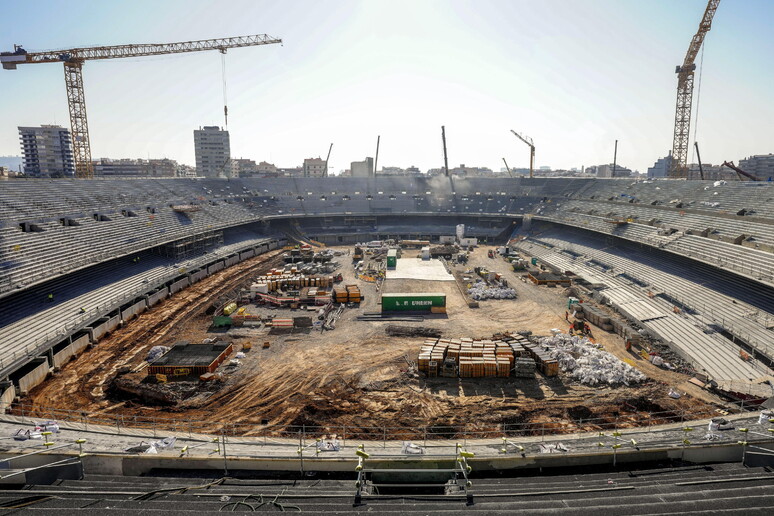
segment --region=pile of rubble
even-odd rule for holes
[[[499,299],[516,299],[516,292],[514,289],[505,287],[497,287],[489,286],[485,281],[479,281],[469,288],[467,292],[474,300]]]
[[[554,336],[542,338],[539,342],[559,364],[560,369],[579,382],[591,386],[602,384],[614,386],[637,384],[647,379],[642,373],[606,351],[600,349],[587,338],[562,334],[558,334]]]

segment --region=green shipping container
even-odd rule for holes
[[[395,249],[389,249],[387,255],[387,259],[386,264],[388,268],[394,268],[396,267],[397,257],[397,250]]]
[[[232,326],[232,318],[228,316],[214,316],[213,319],[213,326],[216,327],[221,327]]]
[[[446,307],[446,294],[440,293],[384,293],[382,296],[382,312],[399,311],[425,311],[429,312],[434,307]]]

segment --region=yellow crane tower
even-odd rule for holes
[[[519,139],[530,147],[530,178],[534,177],[533,174],[535,151],[535,146],[532,139],[527,136],[522,136],[521,134],[517,133],[513,130],[510,131]]]
[[[694,75],[696,67],[695,60],[702,45],[707,32],[711,29],[712,20],[721,0],[709,0],[697,32],[692,39],[682,65],[677,65],[675,71],[678,75],[678,81],[672,157],[669,173],[670,177],[687,177],[687,160],[688,150],[690,146],[689,141]]]
[[[93,178],[93,172],[82,75],[84,61],[93,60],[138,57],[215,50],[225,53],[227,49],[280,43],[282,40],[263,34],[258,35],[158,44],[133,44],[110,46],[87,47],[37,52],[28,52],[18,45],[14,45],[14,52],[0,52],[0,59],[3,69],[15,70],[17,65],[59,62],[63,63],[71,126],[76,178]]]

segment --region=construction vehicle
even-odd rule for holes
[[[227,49],[234,48],[282,43],[282,40],[263,34],[247,36],[160,44],[135,44],[108,46],[86,47],[38,52],[28,52],[22,47],[15,44],[13,52],[0,52],[0,59],[3,69],[14,70],[21,64],[34,64],[60,62],[64,65],[66,88],[70,116],[72,141],[76,178],[93,178],[93,171],[82,74],[84,61],[123,58],[129,58],[170,54],[217,50],[225,55]],[[228,107],[224,106],[224,112],[227,116]]]
[[[353,256],[353,261],[363,260],[363,250],[360,246],[355,246]]]
[[[695,60],[702,45],[707,32],[711,29],[712,20],[721,0],[709,0],[697,32],[692,39],[682,65],[677,65],[675,71],[678,75],[677,95],[674,130],[672,157],[669,173],[670,177],[687,177],[687,156],[688,155],[692,101],[694,74],[696,69]]]

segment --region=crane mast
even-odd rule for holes
[[[695,61],[707,33],[711,28],[712,19],[721,0],[709,0],[697,32],[692,39],[682,65],[678,65],[675,71],[678,75],[678,82],[672,154],[669,176],[674,177],[687,177],[687,159],[689,144],[693,86],[696,66]]]
[[[15,46],[13,52],[0,52],[0,59],[3,69],[15,70],[17,65],[61,62],[64,66],[66,88],[71,126],[76,178],[93,178],[89,135],[82,75],[84,61],[149,56],[215,50],[223,52],[227,49],[281,43],[282,40],[263,34],[258,35],[158,44],[135,44],[108,46],[87,47],[37,52],[28,52],[19,46]]]

